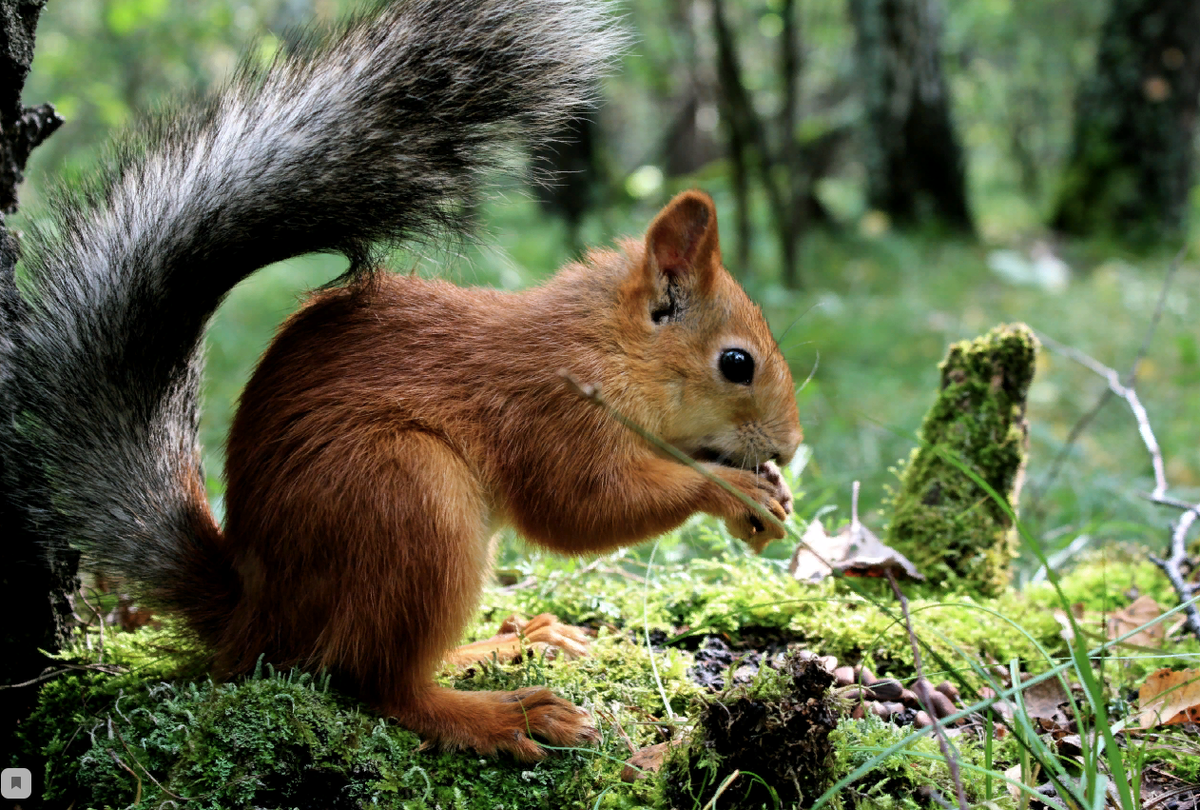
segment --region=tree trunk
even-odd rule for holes
[[[949,95],[941,68],[940,39],[940,6],[937,0],[851,0],[849,6],[857,37],[856,52],[863,84],[867,124],[865,151],[868,206],[887,213],[895,223],[908,226],[932,218],[959,230],[974,231],[966,196],[963,153],[951,120]]]
[[[1178,238],[1184,230],[1193,169],[1195,122],[1200,91],[1200,4],[1193,0],[1113,0],[1109,15],[1101,30],[1095,69],[1076,94],[1073,146],[1050,225],[1060,231],[1080,235],[1110,232],[1129,241],[1147,241],[1163,237]]]
[[[36,535],[35,528],[15,494],[21,487],[8,455],[21,452],[20,438],[0,433],[0,523],[5,539],[0,574],[0,616],[6,617],[0,635],[0,686],[34,680],[50,662],[38,650],[58,650],[72,622],[67,595],[75,589],[78,555],[66,547],[51,547]],[[17,210],[17,187],[30,152],[62,123],[52,107],[22,108],[20,96],[33,54],[34,30],[45,0],[0,0],[0,207],[5,215]],[[8,373],[16,348],[14,326],[26,310],[15,283],[15,267],[20,249],[16,239],[0,221],[0,421],[10,426],[16,417]],[[9,767],[15,742],[10,733],[36,702],[37,688],[0,688],[0,766]],[[19,764],[37,772],[38,763],[24,763]]]

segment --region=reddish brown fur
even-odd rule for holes
[[[762,461],[790,458],[801,440],[791,376],[758,309],[721,266],[713,204],[704,194],[690,191],[676,198],[652,224],[644,244],[630,239],[617,251],[593,251],[584,263],[568,265],[545,285],[517,294],[391,275],[316,294],[281,330],[244,392],[228,445],[227,530],[209,535],[239,574],[236,601],[206,633],[221,673],[245,672],[262,654],[277,664],[330,669],[377,707],[435,742],[534,759],[542,754],[528,732],[564,746],[594,737],[585,715],[544,689],[512,693],[463,693],[433,686],[432,676],[446,651],[459,641],[490,567],[488,541],[497,526],[510,523],[533,542],[567,554],[598,553],[673,529],[697,510],[724,517],[734,531],[760,547],[776,531],[756,532],[746,506],[692,469],[662,456],[606,414],[567,390],[559,371],[597,385],[613,407],[687,452],[720,449],[739,467],[708,464],[712,471],[782,517],[778,491],[753,470]],[[752,349],[759,367],[753,386],[732,385],[717,372],[716,355],[731,344]],[[649,312],[667,297],[668,283],[681,304],[678,321],[656,326]]]

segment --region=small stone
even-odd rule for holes
[[[847,686],[855,682],[855,676],[853,668],[849,666],[840,666],[834,670],[836,681],[839,686]]]
[[[861,666],[856,668],[856,679],[858,683],[869,686],[876,682],[877,678],[868,668]]]
[[[900,697],[901,702],[908,707],[915,707],[919,706],[918,696],[911,689],[907,689],[902,690]]]
[[[925,711],[922,710],[917,712],[913,724],[918,728],[926,728],[933,725],[933,721]]]
[[[940,720],[955,713],[956,710],[954,704],[944,695],[939,692],[934,691],[929,693],[928,699],[935,714]]]
[[[887,678],[876,681],[870,685],[870,690],[875,699],[879,700],[894,701],[900,698],[904,690],[903,686],[898,680]]]
[[[949,698],[953,703],[957,704],[960,699],[960,694],[958,688],[948,680],[944,680],[935,687],[937,691]]]
[[[820,656],[817,660],[826,671],[834,673],[838,666],[838,660],[835,656],[829,655],[824,656]]]

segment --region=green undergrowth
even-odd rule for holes
[[[658,779],[626,784],[618,778],[630,750],[661,741],[696,717],[706,698],[686,675],[703,635],[718,634],[733,645],[798,646],[871,667],[878,675],[909,679],[915,674],[910,645],[891,598],[871,604],[842,583],[803,586],[789,578],[779,561],[749,557],[735,550],[712,558],[656,565],[649,571],[578,567],[571,573],[534,557],[519,587],[487,589],[471,637],[487,636],[508,613],[549,613],[599,629],[589,658],[571,662],[530,655],[518,665],[485,664],[442,679],[463,689],[511,689],[543,683],[592,712],[603,738],[596,748],[557,751],[535,766],[459,752],[419,750],[419,738],[328,687],[323,678],[262,668],[251,677],[221,684],[186,672],[188,656],[170,652],[170,629],[108,635],[103,659],[123,673],[75,672],[44,685],[38,714],[23,726],[26,744],[47,755],[46,799],[82,807],[159,807],[185,796],[193,808],[270,807],[521,808],[666,807]],[[918,636],[968,683],[982,685],[970,664],[1019,662],[1025,672],[1043,672],[1052,665],[1038,648],[1055,657],[1066,654],[1053,613],[1060,606],[1050,587],[1036,586],[990,599],[913,595],[910,607]],[[926,740],[864,777],[845,797],[847,807],[904,807],[897,785],[945,784]],[[1155,579],[1145,567],[1096,559],[1065,578],[1064,592],[1093,612],[1127,605],[1130,584],[1152,593]],[[909,731],[844,719],[835,736],[839,777],[862,763],[869,748],[884,749]],[[1166,662],[1147,655],[1109,667],[1108,679],[1122,694]],[[952,678],[927,651],[924,670],[931,679]],[[981,768],[979,753],[960,745],[963,762]],[[656,645],[653,660],[644,645],[647,633]],[[1198,652],[1195,643],[1175,647],[1172,652]]]
[[[471,753],[420,750],[418,737],[330,688],[325,679],[297,672],[278,673],[267,665],[250,677],[219,684],[207,678],[175,680],[161,676],[164,659],[156,657],[149,676],[145,658],[158,631],[142,630],[110,645],[110,660],[132,668],[130,674],[80,673],[57,679],[43,688],[39,710],[24,726],[27,743],[44,751],[48,761],[44,799],[82,807],[158,807],[181,796],[196,808],[272,807],[517,808],[583,808],[612,783],[632,805],[646,804],[650,785],[622,785],[616,778],[632,745],[650,744],[655,731],[644,721],[662,716],[662,703],[652,679],[648,653],[616,636],[601,635],[588,659],[570,663],[533,658],[511,666],[482,665],[443,681],[462,689],[514,689],[544,683],[594,713],[603,734],[600,744],[586,749],[557,751],[536,766],[504,759],[488,760]],[[658,670],[674,707],[681,712],[696,699],[699,690],[683,678],[688,656],[678,650],[658,655]]]
[[[898,754],[879,764],[856,783],[845,790],[834,804],[843,808],[870,808],[874,810],[916,810],[932,806],[921,792],[933,789],[948,797],[952,779],[936,740],[927,735],[909,744]],[[835,771],[847,773],[865,764],[874,756],[900,742],[912,731],[872,716],[860,721],[843,723],[830,734],[835,746]],[[959,770],[965,794],[971,805],[991,801],[994,807],[1014,807],[1002,783],[996,778],[989,784],[984,770],[988,764],[987,754],[973,739],[960,737],[954,741],[961,761]],[[995,745],[990,755],[991,770],[1010,766],[1020,753],[1010,737]]]

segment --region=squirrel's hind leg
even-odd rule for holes
[[[368,527],[380,532],[372,560],[359,561],[369,579],[348,593],[350,601],[360,602],[341,613],[352,623],[373,616],[386,620],[359,626],[354,647],[367,654],[357,675],[367,687],[363,694],[385,713],[424,737],[426,745],[454,748],[470,748],[486,755],[505,751],[526,762],[542,758],[544,750],[531,739],[535,736],[557,746],[575,745],[598,738],[586,713],[542,687],[508,692],[466,692],[435,686],[432,678],[450,646],[458,641],[476,606],[479,592],[490,567],[486,501],[473,474],[461,457],[436,436],[419,432],[404,432],[389,442],[375,443],[370,474],[360,476],[377,489],[368,497],[375,500],[365,512],[375,512],[384,525]],[[550,624],[544,620],[526,625],[532,636]]]

